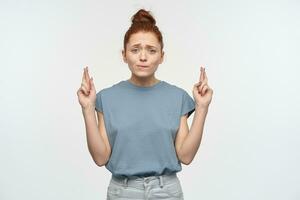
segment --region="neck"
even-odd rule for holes
[[[132,83],[136,85],[145,87],[149,87],[159,82],[161,80],[156,79],[154,76],[150,77],[140,78],[142,77],[137,77],[133,75],[132,75],[129,80]]]

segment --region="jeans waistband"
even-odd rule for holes
[[[111,180],[115,183],[119,185],[121,185],[125,187],[129,186],[143,189],[145,186],[151,182],[153,183],[158,182],[159,182],[160,187],[163,187],[163,185],[169,182],[171,182],[177,179],[178,178],[176,173],[171,173],[173,174],[168,174],[152,176],[138,177],[117,177],[112,175],[112,176]]]

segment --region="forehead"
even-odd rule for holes
[[[148,45],[156,47],[159,47],[160,45],[160,44],[157,38],[154,33],[150,32],[139,32],[131,35],[127,45],[131,46],[139,44],[143,46]]]

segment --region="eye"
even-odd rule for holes
[[[139,50],[136,48],[132,49],[131,48],[131,52],[135,53]]]
[[[152,49],[149,51],[152,53],[156,53],[156,50]]]

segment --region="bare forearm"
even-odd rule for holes
[[[204,126],[206,117],[208,110],[209,109],[196,107],[194,116],[189,133],[185,139],[180,150],[182,157],[186,164],[188,164],[192,161],[194,157],[197,152],[201,142]]]
[[[107,150],[104,142],[99,132],[99,130],[97,124],[95,113],[95,109],[93,108],[89,108],[87,109],[82,109],[82,111],[84,118],[86,130],[87,142],[89,151],[93,159],[97,165],[103,165],[106,161]]]

